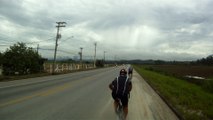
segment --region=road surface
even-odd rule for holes
[[[19,80],[8,82],[0,82],[0,120],[117,120],[117,117],[113,109],[113,100],[111,97],[111,92],[108,87],[109,83],[118,75],[120,69],[118,66],[113,68],[109,68],[99,69],[81,72],[73,73],[62,75],[49,76],[29,79]],[[131,93],[131,97],[129,101],[129,109],[128,120],[177,120],[177,117],[161,99],[141,77],[134,71],[132,80],[133,88]]]

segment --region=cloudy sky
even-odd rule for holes
[[[94,43],[97,42],[97,58],[102,59],[105,51],[106,59],[144,59],[179,60],[195,60],[213,54],[213,0],[59,0],[0,0],[0,51],[3,52],[10,46],[18,42],[25,42],[30,47],[36,48],[39,44],[39,53],[44,57],[49,58],[53,58],[55,44],[56,28],[56,22],[67,22],[66,27],[60,28],[61,39],[59,39],[57,58],[72,58],[78,55],[81,46],[83,49],[83,58],[92,59],[95,49]]]

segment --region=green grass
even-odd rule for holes
[[[193,83],[202,87],[202,89],[208,92],[213,93],[213,81],[212,77],[213,75],[212,70],[213,72],[213,67],[211,66],[203,66],[183,65],[144,65],[146,66],[142,66],[147,70],[153,71],[155,72],[166,75],[167,76],[175,77],[181,79],[185,80],[185,81]],[[200,76],[205,78],[204,80],[202,79],[194,79],[185,77],[186,75],[190,75],[194,76],[195,75]]]
[[[147,70],[140,66],[134,66],[134,67],[139,74],[161,94],[170,104],[177,109],[184,118],[188,120],[213,119],[213,94],[208,92],[205,92],[201,87],[183,80],[177,78],[152,71]]]

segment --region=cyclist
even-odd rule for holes
[[[128,69],[128,75],[131,79],[133,74],[133,69],[131,65]]]
[[[129,79],[127,75],[127,71],[125,69],[121,69],[120,71],[120,75],[113,80],[112,83],[109,84],[109,87],[112,91],[112,96],[114,100],[114,108],[116,112],[119,103],[119,99],[120,99],[123,107],[124,114],[124,118],[126,119],[128,112],[128,101],[130,92],[132,88],[132,83],[130,79]]]

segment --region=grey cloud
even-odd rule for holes
[[[22,0],[10,0],[12,1],[5,0],[1,0],[0,3],[0,16],[1,16],[7,19],[13,23],[19,24],[20,25],[24,27],[32,27],[40,29],[47,29],[51,27],[52,27],[53,19],[47,12],[48,11],[43,11],[29,12],[23,5],[24,1]]]
[[[129,59],[133,58],[149,59],[165,59],[174,60],[172,59],[185,60],[196,59],[210,52],[201,50],[203,46],[211,50],[211,48],[207,46],[207,43],[213,43],[211,42],[213,23],[212,25],[213,17],[212,8],[213,2],[209,0],[202,2],[202,0],[195,1],[189,0],[185,1],[165,0],[157,2],[150,0],[139,1],[137,0],[127,1],[115,0],[101,0],[98,2],[94,0],[84,0],[78,1],[66,0],[62,2],[45,0],[28,2],[27,6],[23,6],[24,0],[12,0],[12,2],[8,2],[7,0],[0,0],[0,15],[1,19],[9,22],[16,26],[10,26],[15,31],[20,29],[17,26],[24,30],[22,33],[17,31],[18,35],[23,37],[27,40],[34,40],[34,38],[44,40],[53,36],[54,37],[56,33],[56,21],[64,21],[68,23],[65,28],[61,29],[62,36],[60,47],[62,48],[71,45],[75,46],[70,47],[70,51],[77,51],[82,45],[87,50],[87,54],[93,54],[93,42],[98,41],[98,47],[101,57],[103,51],[107,50],[109,55],[111,50],[111,54],[118,55],[125,58],[126,55]],[[71,36],[72,34],[75,40],[62,41]],[[202,51],[197,56],[194,51],[198,50]],[[2,31],[0,27],[1,34],[5,34],[9,31]],[[200,48],[197,44],[202,43]],[[48,47],[53,47],[52,44]]]
[[[2,16],[7,18],[13,22],[20,23],[20,24],[24,24],[25,21],[26,23],[27,17],[23,12],[25,10],[21,7],[22,1],[20,0],[16,1],[14,0],[11,2],[10,2],[7,0],[4,0],[0,1],[0,10],[1,16]]]

